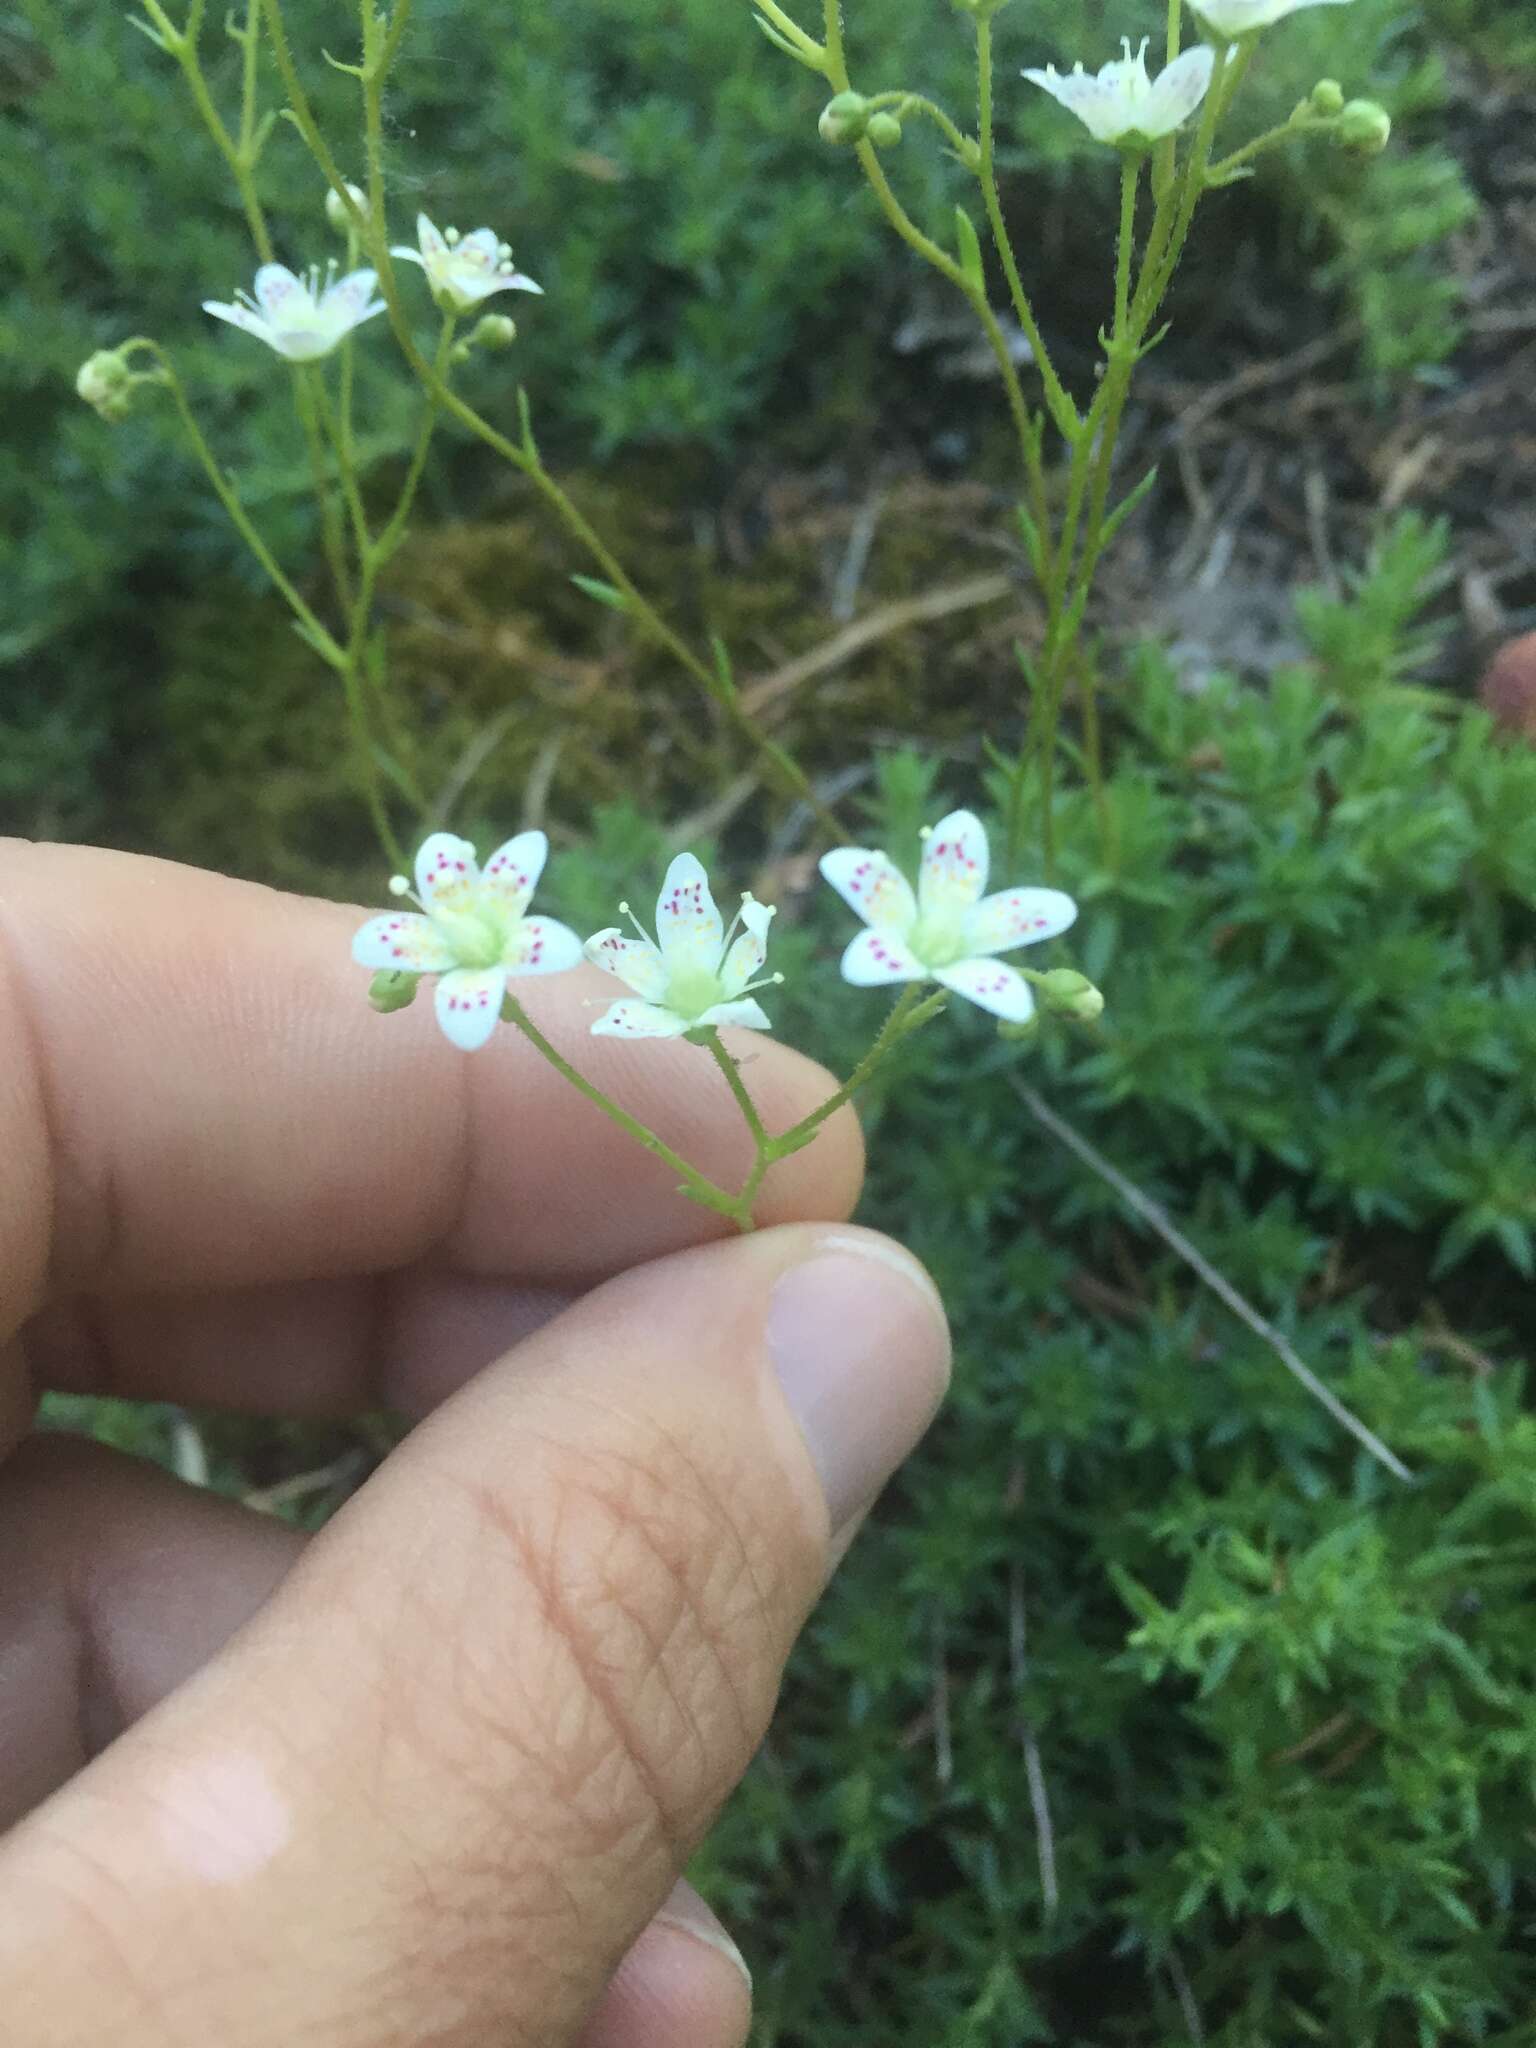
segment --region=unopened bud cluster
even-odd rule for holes
[[[866,139],[877,147],[890,147],[901,141],[902,125],[894,113],[875,105],[862,94],[849,90],[837,94],[824,108],[818,123],[818,130],[823,140],[834,145],[849,145]]]

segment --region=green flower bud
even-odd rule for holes
[[[1335,79],[1324,78],[1315,85],[1310,96],[1310,107],[1315,114],[1327,117],[1337,116],[1345,107],[1345,98],[1342,87]]]
[[[510,348],[516,339],[517,329],[513,319],[503,314],[485,314],[479,321],[469,336],[471,344],[483,350],[498,351]]]
[[[902,128],[899,120],[891,113],[882,110],[874,113],[869,117],[867,128],[868,140],[877,148],[890,148],[902,140]]]
[[[1074,970],[1058,969],[1045,973],[1038,986],[1047,1008],[1053,1013],[1084,1023],[1097,1021],[1106,1006],[1101,991],[1082,974]]]
[[[420,979],[418,974],[406,970],[386,969],[376,972],[371,980],[368,999],[372,1007],[381,1014],[389,1014],[406,1008],[414,1001]]]
[[[132,408],[132,388],[143,379],[133,374],[120,350],[103,350],[95,353],[80,367],[75,382],[76,394],[104,419],[115,422],[127,417]]]
[[[1387,147],[1391,132],[1391,121],[1385,109],[1378,103],[1363,98],[1347,102],[1339,115],[1335,135],[1341,146],[1365,155],[1379,154]]]
[[[338,233],[345,235],[353,230],[353,222],[338,192],[333,188],[327,188],[324,204],[325,216],[331,227]],[[345,187],[347,194],[366,221],[368,211],[367,198],[362,189],[348,181]]]
[[[818,132],[823,140],[834,145],[851,144],[865,138],[871,118],[871,107],[864,95],[846,90],[836,95],[824,108],[818,123]]]

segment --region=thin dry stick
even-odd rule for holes
[[[1273,1349],[1283,1365],[1334,1418],[1398,1479],[1412,1483],[1415,1474],[1310,1370],[1280,1331],[1251,1306],[1171,1221],[1166,1212],[1109,1162],[1088,1140],[1050,1108],[1039,1094],[1016,1076],[1009,1076],[1013,1088],[1035,1119],[1121,1196],[1122,1200],[1187,1264],[1213,1293],[1252,1331]]]
[[[1202,2048],[1206,2037],[1189,1978],[1176,1952],[1171,1950],[1166,1960],[1167,1970],[1175,1991],[1194,2048]]]
[[[915,624],[933,621],[961,610],[977,608],[1020,591],[1018,579],[1008,572],[991,572],[962,583],[944,586],[913,598],[891,602],[766,677],[743,687],[742,704],[754,716],[816,676],[838,667],[869,646]]]
[[[943,1607],[935,1607],[933,1628],[933,1726],[936,1774],[939,1785],[946,1788],[953,1779],[953,1749],[945,1625]]]
[[[1033,1722],[1021,1709],[1018,1725],[1035,1827],[1043,1907],[1047,1918],[1054,1916],[1060,1903],[1053,1826],[1039,1745]],[[1027,1633],[1023,1569],[1015,1564],[1010,1571],[1010,1591],[1009,1628],[1011,1673],[1016,1693],[1021,1697],[1028,1678]]]

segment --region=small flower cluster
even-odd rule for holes
[[[390,890],[418,906],[371,919],[353,939],[353,960],[375,972],[374,1003],[383,1010],[404,1006],[422,976],[435,976],[437,1021],[451,1042],[465,1051],[481,1048],[493,1033],[514,978],[565,971],[586,960],[623,982],[633,993],[614,1002],[592,1026],[593,1034],[632,1038],[676,1038],[727,1026],[772,1029],[755,993],[783,978],[763,974],[773,909],[747,894],[728,928],[716,906],[705,870],[693,854],[678,854],[667,870],[656,908],[654,937],[621,905],[637,935],[612,926],[583,941],[568,926],[528,911],[549,851],[545,834],[529,830],[505,842],[481,869],[471,843],[448,833],[431,834],[417,856],[414,892],[405,876],[394,877]],[[853,986],[934,982],[1012,1025],[1027,1023],[1035,1009],[1029,978],[997,956],[1066,932],[1077,915],[1073,899],[1055,889],[1024,887],[986,894],[990,851],[983,826],[962,809],[927,832],[916,889],[884,851],[841,847],[822,857],[821,873],[865,923],[842,955],[841,974]],[[1102,999],[1082,975],[1060,970],[1036,977],[1053,1009],[1088,1021],[1102,1010]]]
[[[240,292],[232,303],[204,301],[204,311],[253,335],[290,361],[307,362],[326,356],[352,331],[385,309],[375,270],[363,267],[338,277],[334,263],[298,275],[281,264],[266,263],[257,271],[252,294]],[[453,227],[441,232],[423,212],[417,218],[417,246],[391,248],[392,256],[422,268],[436,304],[454,315],[472,311],[491,295],[511,289],[540,294],[542,288],[512,265],[510,247],[487,226],[463,236]],[[326,209],[334,225],[345,227],[348,215],[339,201]],[[487,339],[499,344],[510,338],[502,321]],[[354,203],[362,207],[364,195],[349,186]]]

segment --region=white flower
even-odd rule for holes
[[[1067,894],[1048,888],[1016,888],[984,896],[990,858],[985,830],[973,813],[959,810],[945,817],[926,837],[916,893],[885,852],[846,846],[822,857],[821,873],[869,927],[848,945],[840,964],[844,979],[857,986],[933,980],[1007,1021],[1024,1022],[1035,1008],[1029,984],[1015,969],[992,956],[1063,933],[1076,920],[1077,906]]]
[[[1234,40],[1270,26],[1297,11],[1311,6],[1349,4],[1349,0],[1190,0],[1194,9],[1217,35]]]
[[[1179,129],[1204,98],[1212,73],[1215,53],[1204,44],[1192,46],[1163,71],[1155,82],[1150,79],[1145,62],[1147,39],[1132,57],[1129,40],[1123,40],[1124,57],[1104,65],[1096,76],[1085,72],[1080,62],[1064,77],[1052,66],[1022,73],[1078,116],[1096,140],[1114,145],[1153,142]],[[1213,0],[1213,4],[1244,4],[1244,0]]]
[[[472,844],[445,832],[430,835],[415,860],[419,912],[400,912],[374,918],[355,935],[351,953],[359,966],[437,976],[436,1015],[446,1037],[466,1052],[482,1046],[494,1030],[510,977],[558,972],[579,965],[582,948],[577,933],[552,919],[524,914],[547,858],[548,840],[542,831],[527,831],[505,842],[480,871]],[[404,877],[391,881],[392,893],[410,893]]]
[[[327,266],[324,277],[316,266],[300,278],[281,264],[268,263],[256,272],[253,296],[239,292],[236,303],[203,302],[203,310],[262,339],[279,354],[292,361],[310,361],[327,355],[350,331],[386,308],[373,294],[377,279],[373,269],[360,269],[337,279],[334,265]]]
[[[770,1021],[749,991],[779,977],[752,978],[765,963],[768,927],[775,911],[746,894],[729,931],[725,930],[702,865],[692,854],[681,854],[670,863],[657,904],[655,941],[637,923],[638,939],[627,938],[619,928],[604,929],[586,941],[586,957],[627,984],[641,1000],[619,1000],[592,1026],[593,1034],[627,1037],[674,1037],[705,1027],[731,1025],[770,1030]]]
[[[417,218],[418,248],[396,247],[390,253],[398,259],[422,266],[437,303],[458,313],[468,312],[490,295],[510,289],[542,294],[542,288],[512,266],[510,248],[487,226],[462,237],[453,227],[441,233],[423,212]]]

